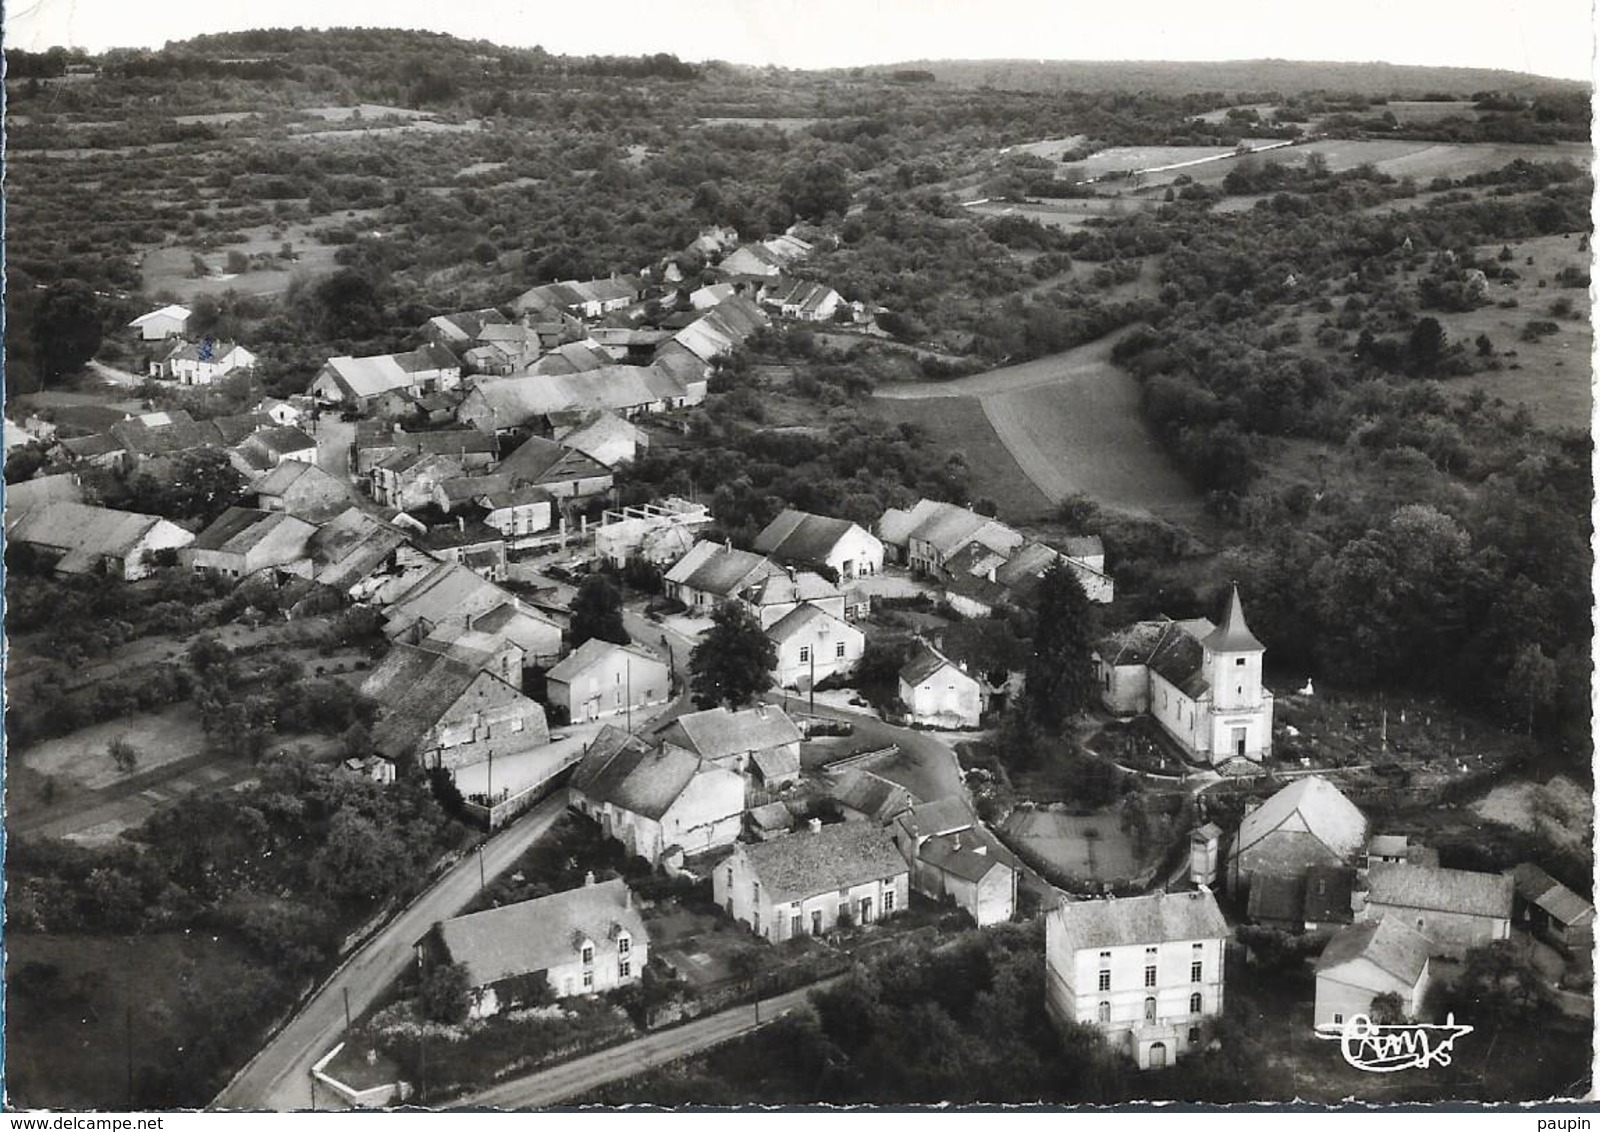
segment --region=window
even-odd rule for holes
[[[1148,988],[1157,986],[1157,967],[1153,964],[1148,964],[1145,966],[1144,979],[1144,986]]]
[[[1190,995],[1189,1007],[1190,1013],[1200,1013],[1203,1008],[1203,1002],[1202,995],[1198,993],[1194,993]]]
[[[796,938],[802,935],[802,918],[799,913],[795,913],[791,916],[790,925],[790,938]]]
[[[1108,950],[1103,950],[1099,952],[1099,967],[1103,969],[1110,967],[1111,957],[1111,952]]]
[[[1157,1015],[1157,1000],[1153,997],[1147,997],[1144,1001],[1144,1019],[1146,1023],[1152,1023],[1156,1021]]]
[[[811,651],[810,646],[801,646],[799,653],[799,659],[800,663],[809,663],[811,656]]]
[[[1199,961],[1191,962],[1190,974],[1192,983],[1200,983],[1203,979],[1203,963]]]
[[[1246,665],[1246,658],[1242,657],[1238,657],[1235,662],[1236,666],[1241,667]]]
[[[594,954],[594,950],[592,945],[585,944],[581,950],[581,960],[585,965],[593,963]]]
[[[631,973],[631,961],[627,958],[621,958],[619,961],[619,977],[625,979],[630,977]]]
[[[1188,1034],[1188,1045],[1194,1046],[1199,1044],[1200,1036],[1200,1032],[1198,1027],[1191,1027]]]
[[[1109,1002],[1105,1001],[1101,1001],[1098,1006],[1097,1016],[1100,1023],[1109,1023],[1111,1019],[1111,1007]]]
[[[1342,1013],[1333,1013],[1333,1022],[1336,1024],[1342,1024],[1344,1019]]]
[[[623,935],[618,937],[618,954],[621,956],[628,956],[631,952],[631,939],[628,935]]]
[[[592,970],[584,970],[582,978],[582,985],[585,990],[591,990],[594,985],[594,975]]]
[[[836,658],[843,659],[846,655],[846,643],[842,640],[837,642],[835,648],[835,654]]]
[[[894,911],[895,892],[893,888],[889,888],[884,891],[882,901],[882,907],[883,913],[886,917]]]
[[[1100,970],[1098,978],[1098,990],[1102,992],[1109,991],[1111,976],[1109,970]]]

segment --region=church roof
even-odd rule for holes
[[[1201,642],[1213,653],[1249,651],[1264,651],[1264,646],[1249,630],[1244,617],[1237,587],[1233,586],[1230,591],[1227,607],[1221,625]]]

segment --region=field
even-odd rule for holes
[[[1080,162],[1074,162],[1069,168],[1082,171],[1085,178],[1096,179],[1115,173],[1130,173],[1145,171],[1167,170],[1192,163],[1211,162],[1235,153],[1233,146],[1157,146],[1114,147],[1099,151]],[[1247,139],[1241,142],[1253,148],[1279,144],[1275,139]]]
[[[1066,137],[1016,145],[1000,149],[1000,155],[1029,155],[1051,160],[1059,160],[1061,155],[1084,145],[1088,140],[1087,135],[1072,135]]]
[[[1110,196],[1100,195],[1094,197],[1045,202],[1041,201],[1013,204],[998,201],[967,205],[970,211],[986,216],[1000,216],[1015,215],[1048,226],[1070,231],[1085,227],[1090,221],[1123,216],[1154,207],[1161,203],[1158,197]]]
[[[1061,873],[1077,880],[1109,882],[1133,879],[1145,863],[1132,839],[1121,830],[1118,816],[1113,813],[1078,815],[1040,809],[1017,809],[1007,819],[1002,829],[1009,842],[1045,862]]]
[[[1045,515],[1051,508],[1051,500],[1028,479],[991,424],[979,399],[972,396],[936,399],[875,401],[871,408],[879,416],[900,423],[912,423],[925,428],[946,450],[963,453],[971,473],[971,489],[974,497],[992,499],[997,505],[1000,518],[1019,523]]]
[[[1109,362],[1110,338],[1057,355],[948,382],[933,382],[879,389],[879,402],[936,399],[941,407],[920,413],[923,424],[967,454],[976,481],[988,485],[1016,482],[1014,468],[1019,468],[1038,492],[1053,503],[1079,491],[1109,507],[1186,523],[1198,518],[1200,501],[1142,422],[1136,380]],[[970,409],[943,410],[948,398],[975,398],[1005,457],[988,442]],[[1008,491],[993,496],[1005,512]],[[902,419],[898,407],[881,410],[894,419]]]
[[[329,217],[309,223],[288,223],[278,227],[264,225],[237,230],[244,240],[223,245],[203,254],[188,246],[170,245],[146,250],[140,264],[146,290],[152,294],[169,290],[185,303],[200,293],[219,294],[229,289],[261,297],[283,293],[296,274],[314,278],[334,270],[337,246],[320,242],[311,233],[311,228],[325,226]],[[238,250],[247,255],[276,254],[286,242],[297,257],[280,268],[252,270],[235,276],[222,271],[229,250]],[[211,273],[201,279],[194,276],[193,261],[197,255],[206,262]],[[350,210],[337,215],[342,221],[376,214],[374,210]]]
[[[775,128],[785,133],[793,133],[803,130],[816,123],[820,119],[803,117],[749,117],[706,117],[699,119],[699,124],[706,127],[725,127],[730,126],[756,128],[767,126]]]
[[[249,978],[247,963],[231,945],[201,931],[131,937],[48,936],[7,932],[6,1088],[8,1108],[126,1109],[129,1050],[136,1078],[145,1069],[179,1062],[197,1034],[189,1009]],[[33,969],[18,977],[31,964],[44,964],[55,971]]]
[[[56,777],[73,789],[100,790],[128,777],[116,768],[107,752],[109,742],[123,736],[139,750],[138,770],[152,770],[199,753],[204,745],[199,720],[193,705],[185,703],[158,713],[137,715],[85,727],[66,736],[39,743],[11,756],[39,773]]]

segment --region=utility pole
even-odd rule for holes
[[[125,1020],[126,1044],[126,1068],[128,1107],[131,1112],[134,1107],[133,1099],[134,1093],[133,1038],[133,1009],[131,1001],[126,1006]]]
[[[343,989],[343,998],[346,1021],[346,1039],[348,1040],[352,1029],[351,1010],[349,996],[349,989],[346,985]]]
[[[625,657],[625,696],[626,730],[632,735],[631,716],[631,658]]]

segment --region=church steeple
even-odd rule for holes
[[[1213,653],[1230,653],[1254,651],[1264,651],[1264,646],[1250,631],[1245,621],[1236,583],[1231,588],[1227,606],[1221,625],[1205,638],[1202,644]]]

